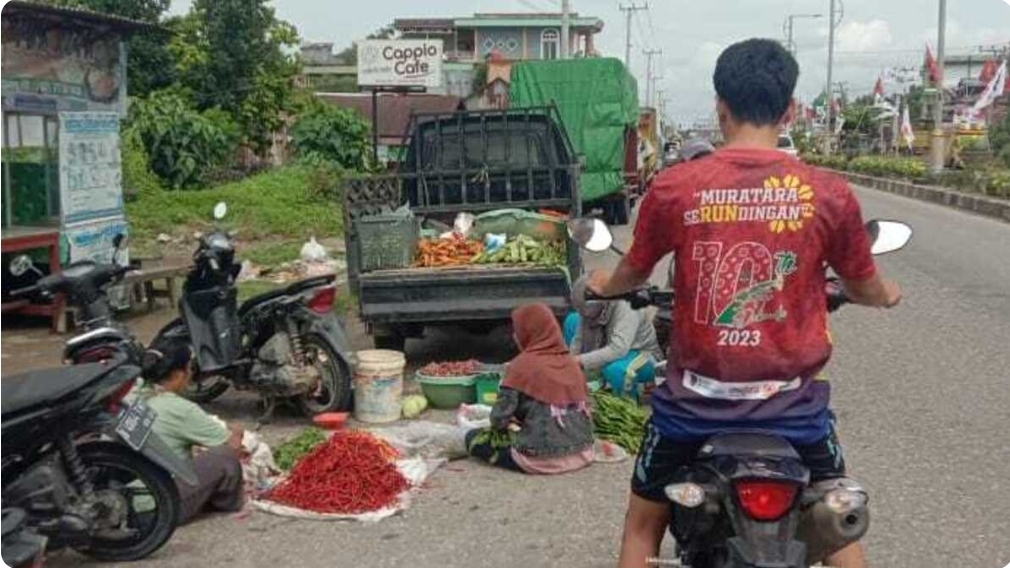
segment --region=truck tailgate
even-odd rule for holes
[[[570,279],[564,270],[550,267],[477,265],[454,268],[421,268],[375,271],[360,275],[359,296],[362,319],[371,323],[404,322],[424,322],[507,319],[516,307],[530,303],[545,303],[560,316],[566,311],[570,293]]]

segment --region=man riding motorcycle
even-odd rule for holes
[[[649,557],[657,556],[671,510],[664,489],[681,467],[690,463],[707,437],[730,430],[761,430],[782,436],[793,444],[815,481],[845,477],[845,464],[833,427],[833,416],[829,409],[830,385],[819,375],[832,353],[827,321],[825,264],[834,270],[852,303],[891,308],[902,298],[898,285],[881,277],[873,261],[858,202],[844,179],[810,167],[776,149],[779,128],[795,114],[794,90],[799,71],[795,59],[776,41],[753,39],[732,45],[720,55],[714,75],[718,115],[726,146],[705,159],[687,162],[660,173],[642,204],[631,249],[612,275],[593,273],[590,288],[601,297],[618,296],[646,283],[657,261],[672,251],[677,261],[674,277],[675,302],[667,381],[654,391],[652,416],[635,465],[621,551],[620,568],[641,568]],[[858,542],[828,557],[827,564],[844,568],[865,567],[864,551]]]

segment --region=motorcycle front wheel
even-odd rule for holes
[[[209,403],[222,395],[228,390],[230,383],[225,377],[218,375],[198,376],[197,374],[183,390],[181,394],[187,399],[200,404]],[[155,342],[162,337],[173,337],[182,341],[191,342],[189,331],[181,318],[175,318],[158,333]]]
[[[297,399],[302,412],[309,417],[325,412],[347,410],[351,403],[351,379],[349,370],[345,367],[337,354],[323,337],[316,334],[302,336],[302,343],[306,364],[314,366],[320,375],[320,383],[317,388]]]
[[[102,511],[97,521],[98,527],[87,546],[75,547],[81,553],[101,561],[131,561],[145,558],[159,549],[170,539],[180,519],[181,503],[178,489],[170,474],[138,453],[122,445],[106,442],[82,444],[77,450],[94,488],[97,510]]]

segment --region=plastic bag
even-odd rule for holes
[[[453,227],[453,231],[464,236],[464,237],[468,237],[474,225],[475,219],[473,214],[465,212],[461,212],[455,218]]]
[[[594,461],[601,463],[617,463],[625,461],[631,456],[625,449],[618,445],[605,440],[597,439],[594,443]]]
[[[324,247],[316,241],[315,237],[313,235],[308,243],[307,241],[300,250],[300,258],[305,262],[321,262],[327,259],[328,255]]]
[[[465,441],[466,429],[447,424],[421,420],[417,420],[400,425],[370,429],[369,431],[388,442],[404,457],[410,458],[441,459],[459,459],[467,456]]]
[[[487,405],[479,404],[470,405],[466,404],[462,404],[457,411],[456,416],[456,421],[459,426],[467,429],[484,428],[490,428],[490,415],[493,407]]]

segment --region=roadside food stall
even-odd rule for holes
[[[2,14],[2,246],[4,270],[14,254],[29,254],[46,271],[59,271],[61,264],[87,259],[110,262],[113,236],[128,229],[124,216],[119,144],[119,122],[126,112],[126,49],[124,40],[130,33],[161,30],[154,25],[78,9],[56,7],[14,0],[5,4]],[[56,329],[63,314],[63,300],[57,297],[48,303],[10,298],[8,291],[29,283],[4,276],[3,312],[50,316]]]

